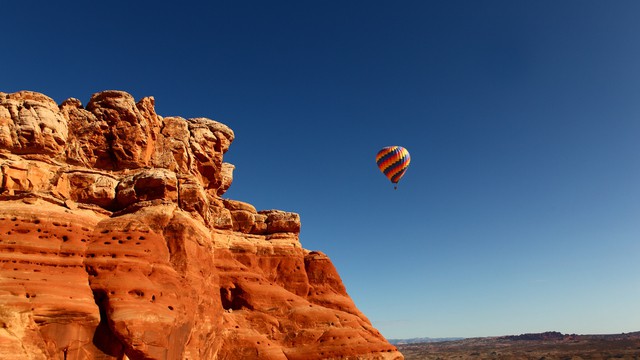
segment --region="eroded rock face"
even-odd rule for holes
[[[220,198],[232,183],[233,165],[222,162],[235,134],[223,124],[207,119],[163,118],[155,113],[153,97],[136,101],[128,94],[117,90],[94,94],[86,108],[75,98],[58,105],[45,95],[27,91],[13,94],[0,93],[0,358],[15,359],[402,359],[402,355],[382,337],[350,299],[337,272],[326,255],[303,249],[299,241],[300,221],[298,214],[277,210],[259,211],[247,202]]]
[[[68,136],[68,123],[59,110],[54,100],[42,94],[27,91],[10,94],[0,93],[0,147],[8,149],[17,154],[28,154],[37,153],[49,155],[54,155],[65,149]]]

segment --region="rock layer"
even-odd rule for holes
[[[258,211],[251,204],[222,197],[233,181],[233,166],[222,161],[235,135],[225,124],[202,118],[163,117],[156,114],[152,97],[135,102],[132,96],[122,91],[106,91],[93,95],[85,108],[78,99],[69,99],[58,105],[46,95],[25,91],[11,94],[0,93],[0,358],[48,359],[402,359],[402,355],[382,337],[350,299],[337,272],[325,254],[303,249],[299,241],[300,221],[298,214],[277,210]]]

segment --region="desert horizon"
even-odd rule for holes
[[[401,342],[395,343],[404,356],[406,360],[418,360],[481,359],[548,360],[570,360],[591,359],[595,360],[614,359],[621,359],[636,360],[640,358],[640,331],[628,333],[608,334],[564,334],[554,331],[547,332],[487,337],[469,338],[436,342]]]
[[[387,338],[388,341],[393,344],[404,344],[430,342],[444,342],[471,339],[496,338],[508,338],[521,337],[521,338],[542,336],[545,334],[551,334],[565,336],[610,336],[633,335],[640,333],[640,330],[636,331],[618,332],[589,332],[585,333],[571,332],[570,333],[551,330],[536,332],[522,332],[518,333],[494,335],[476,336],[456,336],[434,337],[425,336],[421,337],[391,338]]]

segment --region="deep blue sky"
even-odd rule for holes
[[[137,98],[154,95],[159,115],[207,116],[231,126],[237,137],[225,159],[237,166],[233,185],[225,197],[246,201],[261,209],[277,208],[302,214],[302,246],[329,254],[357,305],[387,338],[502,335],[551,330],[581,333],[614,333],[640,330],[640,30],[638,1],[324,1],[92,2],[13,1],[2,4],[1,91],[35,90],[61,101],[72,96],[87,102],[93,92],[109,89],[127,90]],[[397,191],[377,169],[374,156],[381,146],[402,145],[410,151],[413,160]]]

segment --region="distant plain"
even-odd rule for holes
[[[598,360],[617,359],[640,360],[640,332],[610,335],[564,335],[554,332],[551,333],[496,337],[478,338],[441,342],[399,344],[398,348],[407,360],[432,360],[469,359],[486,360],[490,359],[535,360]]]

